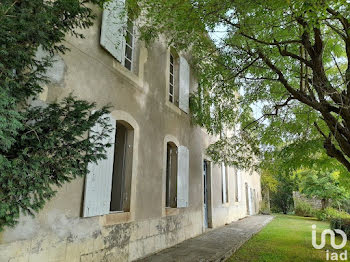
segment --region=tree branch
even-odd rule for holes
[[[271,113],[268,113],[264,114],[259,118],[253,121],[244,127],[243,130],[244,131],[252,125],[259,122],[263,119],[267,117],[276,116],[278,115],[280,109],[286,106],[288,106],[290,101],[294,100],[295,99],[291,96],[289,96],[284,103],[280,104],[278,104],[274,106],[275,112]]]

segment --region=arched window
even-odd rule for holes
[[[111,128],[109,134],[104,139],[103,143],[110,143],[112,146],[105,149],[106,158],[95,162],[88,163],[88,172],[86,176],[85,183],[83,217],[88,217],[104,215],[114,212],[134,212],[134,202],[131,195],[135,190],[135,184],[132,178],[135,172],[137,157],[133,157],[138,148],[139,128],[137,123],[130,115],[123,111],[114,111],[110,114],[106,115]],[[97,123],[90,131],[90,136],[93,134],[100,134],[103,127]]]
[[[116,124],[115,145],[114,150],[114,159],[113,170],[112,185],[111,194],[110,211],[113,212],[118,211],[122,211],[126,212],[130,211],[130,201],[131,187],[132,167],[133,146],[134,136],[134,130],[131,125],[124,121],[117,121]]]
[[[167,144],[166,169],[166,207],[177,207],[177,164],[178,160],[177,157],[178,149],[174,142],[168,142]]]

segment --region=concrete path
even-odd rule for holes
[[[270,222],[274,218],[271,216],[258,215],[249,217],[219,228],[211,230],[197,237],[185,241],[173,247],[164,250],[158,253],[137,261],[140,262],[209,262],[224,261],[228,258],[243,244]]]

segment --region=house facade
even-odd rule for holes
[[[57,57],[53,67],[48,73],[51,83],[45,86],[38,103],[50,102],[64,98],[71,93],[80,99],[96,102],[97,106],[111,105],[110,123],[114,127],[108,140],[114,145],[107,149],[107,159],[88,166],[90,172],[83,178],[79,178],[57,190],[57,194],[35,218],[23,216],[17,226],[0,233],[0,261],[68,261],[133,261],[151,254],[203,233],[209,228],[215,228],[258,212],[261,198],[260,175],[254,172],[214,163],[206,155],[206,149],[216,138],[208,135],[205,130],[192,124],[189,106],[189,94],[197,89],[197,80],[191,66],[189,54],[179,52],[166,46],[162,39],[146,47],[144,43],[137,39],[137,30],[134,22],[128,20],[122,11],[123,1],[115,1],[104,11],[94,8],[98,17],[93,27],[82,31],[86,39],[78,39],[67,35],[65,44],[71,51]],[[98,132],[100,127],[96,125],[91,132]]]

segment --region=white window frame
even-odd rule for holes
[[[169,64],[170,64],[169,71],[169,100],[171,103],[175,103],[175,68],[175,58],[171,51],[170,53],[170,57]],[[172,71],[171,69],[172,67]],[[171,80],[172,78],[172,82]]]
[[[132,72],[133,72],[134,68],[134,58],[135,40],[135,26],[133,21],[132,21],[128,18],[126,23],[124,31],[123,48],[122,61],[121,63],[124,67]],[[128,57],[127,59],[126,53],[127,47],[131,48],[131,61]],[[132,40],[131,47],[127,42],[127,34],[130,34],[132,38]],[[129,70],[126,66],[126,60],[130,61],[131,66]],[[132,24],[132,32],[129,31],[128,24],[130,21]]]
[[[228,178],[227,171],[228,173],[227,167],[223,161],[221,164],[222,184],[222,204],[227,204],[229,202],[228,187]]]

